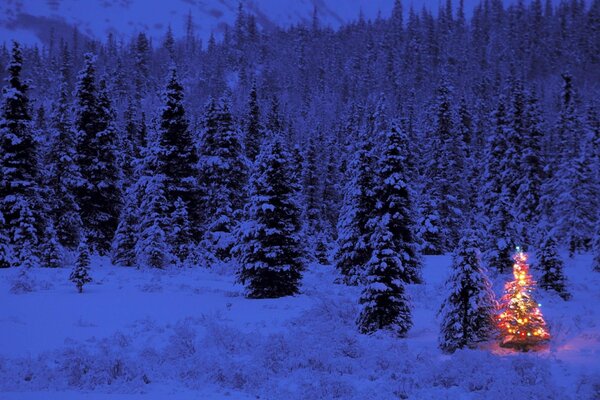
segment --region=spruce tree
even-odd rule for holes
[[[83,286],[88,283],[92,282],[92,279],[89,274],[90,259],[90,255],[89,248],[87,242],[84,237],[78,247],[78,256],[74,267],[70,275],[69,280],[75,284],[79,293],[83,293]]]
[[[374,191],[374,163],[371,144],[368,138],[363,136],[360,140],[359,147],[351,164],[349,176],[350,178],[346,184],[343,203],[340,213],[337,229],[338,234],[337,247],[335,258],[336,267],[342,275],[343,282],[350,285],[356,285],[361,281],[365,266],[371,257],[370,231],[368,227],[369,221],[373,218],[376,201]]]
[[[597,223],[596,221],[594,236],[592,242],[592,250],[593,254],[592,269],[597,272],[600,272],[600,217],[597,217]]]
[[[496,303],[490,282],[486,275],[486,271],[481,262],[479,244],[474,234],[468,230],[460,241],[453,255],[452,272],[446,283],[448,294],[438,314],[442,318],[439,345],[444,352],[451,353],[458,349],[466,347],[473,348],[479,342],[489,339],[495,328],[494,316],[496,308]]]
[[[155,268],[164,268],[170,264],[172,260],[171,252],[167,240],[166,227],[168,211],[168,206],[165,194],[165,183],[167,180],[163,175],[158,174],[153,176],[147,177],[143,185],[142,199],[140,207],[139,235],[135,247],[137,265]]]
[[[206,109],[201,149],[199,156],[199,178],[202,197],[202,206],[204,210],[207,230],[207,238],[219,258],[228,259],[232,241],[231,233],[235,223],[234,214],[242,208],[244,197],[244,190],[246,179],[246,162],[239,139],[240,134],[233,124],[228,102],[222,98],[218,103],[211,100]]]
[[[120,188],[118,182],[119,173],[117,164],[116,149],[117,133],[114,122],[114,115],[104,81],[98,87],[96,83],[95,57],[88,53],[85,57],[84,67],[79,76],[76,92],[75,127],[77,131],[77,162],[82,179],[77,190],[77,198],[84,228],[88,232],[91,248],[102,254],[108,253],[117,226],[121,200]]]
[[[246,295],[251,298],[273,298],[297,294],[304,266],[302,262],[302,245],[299,239],[300,227],[300,209],[295,200],[298,189],[293,180],[289,153],[285,150],[280,138],[274,138],[271,143],[265,143],[257,159],[251,176],[249,204],[246,210],[246,220],[241,224],[239,242],[235,250],[239,257],[240,268],[238,274],[239,281],[246,286]]]
[[[486,145],[486,163],[482,179],[483,187],[480,200],[484,213],[487,218],[487,232],[488,240],[484,256],[484,260],[487,266],[495,268],[501,273],[509,271],[512,265],[513,231],[512,199],[509,186],[504,177],[509,176],[504,156],[508,153],[510,129],[504,98],[500,98],[494,116],[495,127]]]
[[[402,261],[402,280],[407,283],[421,283],[422,279],[421,275],[422,261],[417,247],[415,214],[412,189],[410,186],[409,173],[407,169],[409,154],[409,145],[407,136],[397,123],[393,123],[382,139],[383,153],[379,160],[379,170],[377,174],[378,187],[376,188],[377,206],[377,213],[383,217],[389,220],[389,229],[392,236],[392,240],[395,245],[394,249],[399,255]]]
[[[81,177],[76,162],[75,136],[71,122],[69,101],[67,90],[67,83],[61,83],[60,96],[54,107],[51,122],[51,134],[48,166],[48,184],[52,198],[50,210],[50,214],[56,225],[57,237],[60,244],[68,248],[75,248],[79,242],[82,227],[82,223],[75,195],[75,190],[81,182]]]
[[[564,265],[562,260],[558,253],[556,238],[551,234],[546,233],[545,238],[542,243],[538,255],[539,269],[543,272],[538,282],[541,288],[548,290],[553,290],[558,293],[560,297],[567,301],[571,296],[566,287],[566,279],[563,270]]]
[[[174,204],[174,211],[171,213],[169,221],[169,243],[172,249],[173,254],[177,259],[180,265],[186,262],[189,258],[192,252],[192,237],[191,239],[192,232],[186,205],[179,197]]]
[[[0,268],[7,268],[13,265],[13,253],[9,238],[6,232],[6,227],[4,218],[2,213],[0,210]]]
[[[165,176],[165,196],[168,204],[173,205],[177,198],[181,198],[188,208],[191,223],[197,234],[201,223],[203,212],[199,204],[199,198],[197,178],[197,168],[198,158],[195,145],[190,132],[183,102],[184,90],[178,79],[176,68],[172,66],[170,70],[166,89],[163,95],[164,106],[160,118],[160,124],[158,128],[158,141],[156,145],[159,149],[157,156],[157,172]]]
[[[62,250],[58,240],[57,233],[51,220],[45,224],[45,230],[42,243],[41,244],[41,265],[45,267],[56,268],[60,267],[62,264]]]
[[[4,215],[5,226],[5,234],[15,247],[15,263],[21,265],[36,265],[38,261],[38,238],[43,232],[44,217],[41,213],[43,209],[38,187],[38,172],[36,143],[33,136],[32,119],[29,111],[29,100],[27,94],[28,86],[21,80],[21,73],[23,66],[23,57],[19,44],[14,42],[10,61],[7,68],[8,75],[7,84],[2,91],[2,100],[0,116],[0,211]]]
[[[138,203],[135,194],[135,188],[130,188],[125,197],[125,203],[122,209],[117,229],[112,242],[111,259],[112,264],[118,266],[134,266],[136,262],[135,248],[137,240],[138,216]]]
[[[389,214],[373,221],[373,233],[370,238],[371,245],[373,249],[371,256],[365,267],[365,285],[360,298],[361,310],[357,322],[360,332],[369,334],[382,329],[389,330],[399,337],[404,337],[412,325],[412,318],[402,279],[405,269],[401,255],[397,253],[395,249],[394,236],[391,232]]]
[[[248,160],[254,162],[260,150],[260,148],[263,138],[263,128],[260,122],[260,110],[257,95],[256,83],[253,83],[250,93],[247,114],[245,121],[245,153]]]

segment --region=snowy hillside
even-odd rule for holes
[[[34,292],[18,294],[9,292],[20,269],[0,270],[0,319],[2,343],[0,365],[0,399],[76,399],[89,390],[91,399],[188,398],[235,399],[468,399],[594,399],[600,389],[600,341],[599,324],[600,275],[590,270],[591,257],[585,254],[565,263],[573,299],[567,302],[540,289],[536,292],[553,337],[548,349],[524,354],[498,348],[495,343],[486,344],[479,350],[463,350],[449,356],[437,349],[438,324],[435,317],[443,296],[442,285],[447,275],[450,259],[446,256],[427,256],[424,272],[425,284],[408,287],[414,306],[414,325],[406,339],[397,339],[383,332],[372,336],[359,335],[355,326],[358,290],[333,283],[336,275],[330,266],[313,265],[305,275],[301,296],[267,300],[245,300],[241,287],[234,285],[232,275],[196,269],[159,271],[144,271],[113,267],[100,260],[94,263],[91,273],[95,281],[80,296],[67,280],[68,268],[31,270]],[[496,276],[494,282],[497,292],[508,276]]]
[[[186,18],[191,13],[194,19],[198,35],[206,40],[212,32],[221,33],[225,24],[233,24],[237,10],[239,0],[176,0],[172,1],[154,0],[34,0],[25,1],[5,0],[0,3],[0,39],[17,39],[29,43],[40,40],[48,41],[51,28],[55,30],[55,35],[70,38],[73,25],[77,26],[81,33],[89,37],[103,39],[110,31],[122,38],[143,31],[156,38],[163,36],[169,24],[177,36],[183,35]],[[375,18],[380,10],[385,16],[390,13],[393,2],[388,0],[348,0],[343,2],[331,0],[250,0],[242,2],[248,10],[256,14],[258,24],[263,27],[281,26],[310,21],[315,7],[319,10],[319,16],[323,24],[336,27],[345,22],[355,20],[362,11],[366,18]]]

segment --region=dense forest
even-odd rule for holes
[[[60,266],[64,252],[77,249],[110,256],[114,265],[144,267],[205,266],[228,261],[252,297],[275,297],[297,293],[306,262],[335,263],[344,282],[356,285],[368,276],[373,285],[392,285],[395,293],[402,292],[402,284],[420,282],[420,254],[440,254],[454,250],[466,231],[481,243],[485,265],[500,272],[510,272],[515,245],[537,250],[549,238],[572,253],[600,247],[600,1],[519,2],[506,8],[500,0],[483,1],[467,19],[462,6],[448,0],[435,16],[428,10],[407,10],[396,0],[392,15],[366,21],[362,16],[336,30],[321,26],[317,8],[311,23],[284,28],[258,28],[256,17],[240,6],[235,24],[219,38],[210,37],[206,43],[195,35],[193,15],[187,20],[185,37],[175,38],[169,28],[159,42],[142,32],[124,42],[110,35],[104,41],[84,39],[75,29],[71,37],[53,37],[44,47],[5,43],[0,49],[1,76],[5,81],[0,122],[0,266]],[[362,326],[368,331],[373,323],[365,314]]]

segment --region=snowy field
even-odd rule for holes
[[[599,399],[600,391],[600,274],[591,271],[591,256],[585,255],[566,260],[565,268],[573,298],[566,303],[556,295],[538,290],[536,294],[553,338],[547,349],[533,353],[515,353],[488,343],[480,349],[460,351],[446,356],[437,349],[438,323],[435,315],[444,296],[443,283],[448,273],[450,256],[426,257],[425,284],[409,287],[415,323],[407,339],[396,339],[382,332],[371,337],[358,334],[356,328],[358,289],[335,284],[336,273],[331,267],[314,265],[305,274],[301,296],[269,300],[250,300],[243,298],[242,289],[224,267],[220,272],[201,269],[146,271],[109,266],[105,260],[96,260],[91,271],[94,280],[80,296],[67,278],[71,268],[32,270],[34,292],[17,294],[10,291],[20,269],[0,269],[0,399],[82,399],[160,399],[522,399]],[[492,277],[498,295],[509,276]]]

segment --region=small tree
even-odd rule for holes
[[[179,197],[175,202],[173,214],[171,214],[169,223],[170,227],[170,233],[169,242],[172,248],[173,254],[178,260],[181,266],[190,257],[192,245],[192,233],[186,205],[184,201]]]
[[[83,286],[88,283],[92,281],[92,279],[89,275],[90,256],[87,242],[84,238],[79,245],[78,250],[78,257],[74,268],[70,275],[70,281],[74,283],[77,288],[79,293],[83,293]]]
[[[553,235],[547,235],[541,246],[541,248],[538,256],[539,266],[542,272],[542,276],[539,280],[540,287],[546,290],[555,290],[564,300],[568,300],[571,296],[566,289],[566,279],[563,272],[563,268],[564,264],[558,253],[556,240],[554,239]]]
[[[301,243],[299,239],[300,225],[300,210],[295,201],[297,188],[292,179],[289,153],[285,151],[279,139],[275,138],[273,142],[263,147],[256,161],[256,166],[251,178],[251,194],[245,220],[239,230],[240,234],[239,245],[234,250],[239,256],[240,267],[238,274],[239,281],[246,286],[247,296],[251,298],[273,298],[297,294],[303,268]]]
[[[600,272],[600,217],[599,217],[596,224],[595,233],[592,243],[593,257],[593,270],[597,272]]]
[[[478,243],[473,232],[468,232],[460,241],[453,255],[452,272],[446,283],[446,287],[448,291],[448,296],[438,312],[442,316],[441,331],[439,346],[443,351],[451,353],[460,348],[466,347],[473,348],[476,343],[488,339],[495,328],[494,319],[496,304],[491,286],[481,262],[481,257]]]
[[[396,252],[392,234],[388,226],[389,218],[378,218],[376,227],[371,239],[373,250],[371,257],[366,266],[366,284],[360,299],[362,309],[357,320],[357,324],[361,333],[369,334],[381,329],[389,330],[399,337],[403,337],[412,325],[411,313],[409,307],[409,302],[405,294],[402,277],[406,272],[400,255]]]
[[[62,254],[61,247],[59,243],[57,233],[51,221],[48,221],[45,231],[44,236],[44,241],[41,246],[42,258],[42,264],[44,267],[57,268],[61,266],[62,262]]]
[[[513,258],[515,262],[513,269],[514,280],[505,284],[505,293],[500,302],[498,321],[502,347],[514,347],[523,351],[549,340],[550,336],[546,328],[546,324],[538,304],[531,295],[536,284],[532,279],[527,262],[527,255],[518,249]]]
[[[120,266],[131,266],[135,265],[136,258],[135,249],[137,238],[136,239],[137,216],[137,207],[133,190],[130,189],[120,216],[118,226],[112,242],[111,261],[113,265]]]
[[[3,215],[0,210],[0,268],[7,268],[11,266],[13,262],[13,255],[8,236],[5,232],[5,220]]]

